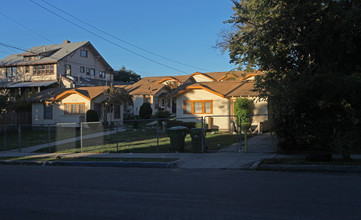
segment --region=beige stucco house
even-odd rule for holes
[[[45,90],[37,94],[31,98],[32,103],[32,124],[35,125],[58,124],[63,123],[78,123],[86,121],[86,112],[90,109],[96,110],[101,121],[105,122],[105,117],[107,117],[107,122],[113,122],[122,123],[123,119],[123,104],[114,104],[110,107],[108,112],[104,111],[107,98],[106,91],[110,88],[107,86],[99,86],[97,87],[82,87],[74,89],[70,89],[58,88]]]
[[[204,117],[206,122],[212,129],[227,130],[232,130],[234,127],[234,119],[232,116],[234,113],[234,101],[240,97],[245,97],[253,101],[254,105],[254,115],[259,115],[253,117],[252,125],[256,130],[260,131],[260,123],[268,120],[267,112],[268,114],[267,102],[258,98],[257,99],[258,93],[254,91],[254,80],[247,80],[247,77],[240,77],[239,80],[224,80],[227,77],[222,77],[224,81],[215,79],[206,75],[196,73],[193,77],[198,82],[188,85],[181,86],[174,91],[171,96],[175,99],[177,108],[176,113],[176,117],[185,120],[198,122],[201,120],[190,117]],[[248,76],[248,79],[252,79],[254,76]],[[188,117],[191,119],[184,119]]]
[[[186,75],[184,76],[175,76],[153,77],[146,77],[142,79],[134,84],[125,86],[117,86],[125,89],[133,98],[133,105],[129,112],[137,116],[138,116],[141,105],[146,102],[150,103],[153,111],[152,114],[154,115],[160,109],[164,109],[172,112],[172,108],[173,104],[171,99],[169,96],[172,90],[186,83],[190,82],[190,77]]]
[[[19,89],[19,93],[24,88],[35,88],[39,91],[52,85],[59,84],[57,87],[72,88],[83,86],[106,85],[110,85],[109,81],[113,81],[112,68],[89,41],[85,41],[72,43],[66,39],[62,44],[39,46],[34,47],[22,53],[9,55],[0,61],[0,87],[10,89]]]

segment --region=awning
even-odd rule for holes
[[[57,81],[45,81],[41,82],[20,82],[7,86],[7,88],[16,88],[33,87],[46,87],[51,85],[57,83]]]

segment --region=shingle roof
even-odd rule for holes
[[[55,63],[71,53],[81,47],[89,43],[89,41],[81,41],[83,42],[67,43],[51,45],[37,46],[30,49],[20,54],[13,54],[6,57],[0,61],[0,66],[6,66],[27,65],[39,63]],[[39,58],[33,61],[25,61],[23,57],[29,55],[39,55]]]
[[[224,72],[210,72],[204,73],[198,72],[191,74],[191,76],[196,75],[203,75],[214,80],[214,81],[231,80],[242,80],[247,78],[248,76],[262,74],[262,72],[258,71],[253,72],[241,71],[226,71]]]
[[[209,82],[196,83],[189,85],[185,85],[181,86],[177,89],[170,95],[175,96],[176,96],[180,94],[185,93],[191,90],[198,89],[203,89],[218,95],[222,97],[227,97],[250,96],[256,96],[260,93],[253,91],[254,87],[254,81],[246,80],[243,81],[239,81]]]
[[[75,93],[79,93],[84,96],[90,99],[92,99],[98,96],[106,91],[109,87],[110,86],[99,86],[95,87],[82,87],[74,89],[64,88],[53,88],[45,90],[42,91],[32,96],[29,100],[30,101],[36,102],[51,101],[55,100],[56,98],[58,99],[66,95],[72,94]]]
[[[114,86],[117,87],[121,87],[128,91],[130,95],[156,95],[161,89],[166,88],[167,88],[167,86],[163,84],[158,84],[156,83],[163,79],[166,77],[146,77],[131,85],[125,86]]]

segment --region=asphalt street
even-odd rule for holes
[[[361,174],[292,172],[273,172],[203,169],[161,169],[78,167],[24,166],[10,166],[0,166],[0,213],[1,219],[272,219],[318,219],[361,219]]]

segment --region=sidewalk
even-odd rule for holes
[[[40,145],[27,148],[23,148],[21,153],[16,150],[9,151],[6,153],[0,153],[0,157],[23,157],[27,156],[42,157],[53,157],[58,155],[62,157],[87,157],[118,158],[175,158],[179,160],[173,162],[176,167],[188,169],[247,169],[255,162],[267,158],[271,158],[276,156],[274,149],[273,151],[274,146],[272,145],[273,141],[271,136],[267,134],[254,137],[249,140],[249,148],[248,153],[245,153],[243,148],[239,153],[239,145],[235,144],[216,153],[117,153],[105,154],[83,153],[49,153],[45,154],[41,153],[31,153],[32,151],[49,146],[48,144]],[[103,132],[85,136],[84,139],[103,135]],[[78,139],[79,138],[74,138],[70,139],[64,140],[60,143],[69,143]],[[115,132],[113,130],[107,133]],[[51,144],[55,146],[55,143]]]

